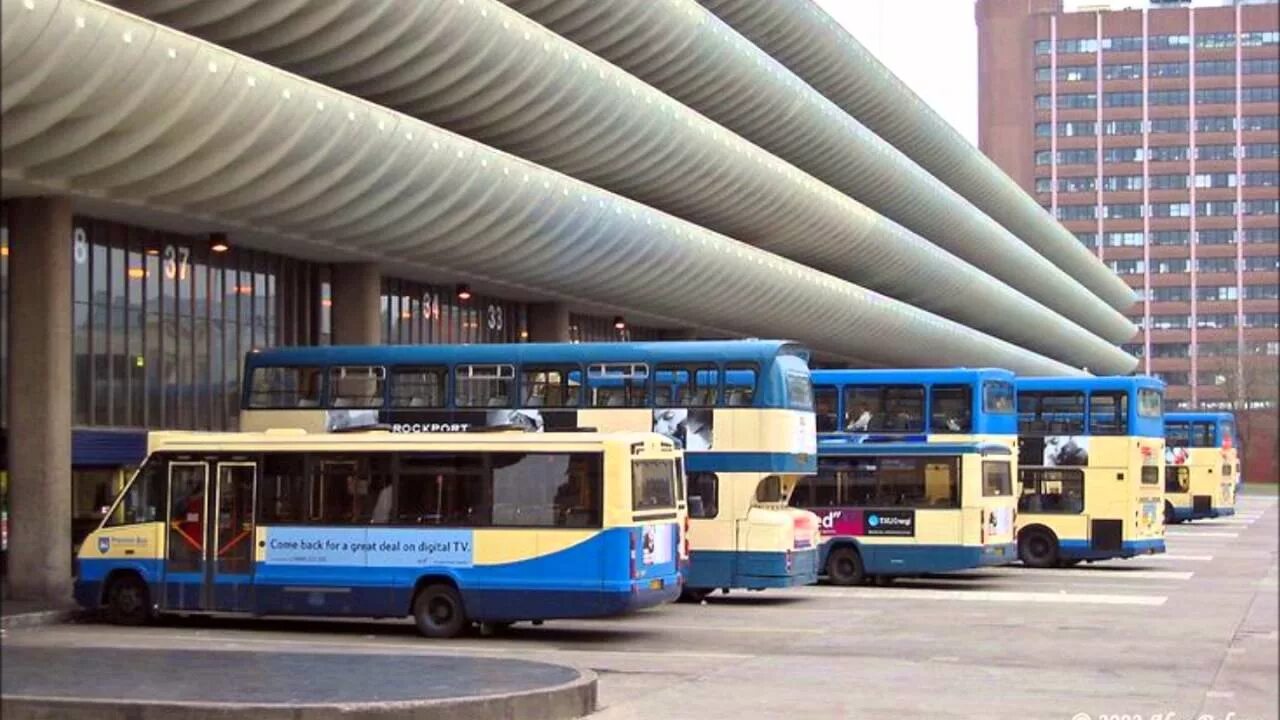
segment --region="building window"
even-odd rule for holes
[[[1148,38],[1148,48],[1151,50],[1161,50],[1187,48],[1191,41],[1187,35],[1153,35]]]
[[[1280,286],[1273,284],[1244,285],[1244,298],[1250,300],[1272,300],[1280,298]]]
[[[1096,207],[1093,205],[1059,205],[1057,208],[1057,216],[1059,220],[1067,221],[1078,220],[1088,220],[1095,219],[1096,215]]]
[[[1242,211],[1244,215],[1254,216],[1261,215],[1273,215],[1280,214],[1280,200],[1272,199],[1254,199],[1244,201]]]
[[[1264,159],[1280,157],[1280,143],[1257,143],[1244,145],[1244,157],[1250,159]]]
[[[1059,191],[1064,193],[1083,192],[1093,191],[1095,188],[1095,176],[1072,176],[1072,177],[1059,177]]]
[[[1231,104],[1235,103],[1236,95],[1234,88],[1201,88],[1196,90],[1195,96],[1196,104]]]
[[[1197,316],[1196,327],[1200,329],[1227,329],[1236,327],[1236,314],[1217,313],[1219,314],[1202,314]]]
[[[1269,227],[1267,228],[1252,228],[1244,230],[1244,242],[1248,244],[1260,244],[1280,242],[1280,228],[1276,227]]]
[[[1151,302],[1187,302],[1190,298],[1190,288],[1186,286],[1166,286],[1151,288]]]
[[[1202,258],[1196,259],[1196,268],[1198,272],[1207,273],[1229,273],[1235,271],[1235,258],[1226,257],[1212,258]]]
[[[1135,191],[1143,189],[1143,177],[1140,175],[1109,175],[1104,177],[1102,182],[1104,191]]]
[[[1244,271],[1257,272],[1274,272],[1280,270],[1280,256],[1272,255],[1268,256],[1262,255],[1257,256],[1248,256],[1244,258],[1245,264]]]
[[[1107,264],[1112,271],[1120,275],[1124,275],[1143,274],[1145,266],[1143,260],[1130,259],[1128,260],[1108,260]]]
[[[1150,176],[1149,180],[1151,188],[1157,190],[1180,189],[1186,189],[1188,186],[1188,176],[1185,174],[1159,174]]]
[[[1068,38],[1058,40],[1058,54],[1085,53],[1093,53],[1097,51],[1097,42],[1095,38]]]
[[[1150,132],[1153,134],[1160,134],[1183,133],[1187,132],[1189,128],[1189,123],[1188,118],[1182,117],[1177,117],[1173,118],[1160,118],[1150,120]]]
[[[1280,75],[1280,60],[1273,58],[1259,58],[1255,59],[1246,59],[1242,63],[1241,73],[1246,75],[1259,74],[1273,76]]]
[[[1198,286],[1196,295],[1198,300],[1207,302],[1220,301],[1233,301],[1237,299],[1237,288],[1234,286]]]
[[[1252,131],[1273,130],[1280,129],[1280,115],[1248,115],[1241,118],[1242,131]],[[1248,151],[1246,145],[1246,157]]]
[[[1148,92],[1148,104],[1152,106],[1184,106],[1188,104],[1190,96],[1188,90],[1156,90]],[[1141,93],[1135,93],[1140,97],[1136,105],[1141,106]]]
[[[1219,216],[1233,216],[1236,211],[1236,205],[1234,201],[1204,201],[1196,204],[1196,215],[1200,217]]]
[[[1230,48],[1234,47],[1235,41],[1235,34],[1231,32],[1221,32],[1215,33],[1199,34],[1195,36],[1196,47],[1201,48]]]
[[[1104,94],[1104,106],[1109,107],[1141,107],[1143,99],[1143,93],[1139,91],[1135,92],[1108,92]],[[1155,104],[1169,104],[1167,103],[1152,103]]]
[[[1246,87],[1241,90],[1241,101],[1245,103],[1270,102],[1277,102],[1280,98],[1280,87]]]
[[[1137,79],[1141,77],[1142,73],[1142,66],[1139,64],[1108,64],[1103,66],[1103,76],[1105,80],[1130,79]],[[1088,79],[1093,79],[1094,73],[1090,72]],[[1085,66],[1092,71],[1094,66]]]
[[[1190,204],[1185,202],[1179,203],[1151,203],[1151,216],[1164,218],[1171,217],[1189,217],[1191,208]]]
[[[1188,315],[1151,315],[1150,322],[1147,327],[1153,330],[1182,329],[1187,329],[1190,325],[1190,319]]]
[[[1223,245],[1235,243],[1235,231],[1232,229],[1216,229],[1212,230],[1201,230],[1196,232],[1196,240],[1197,244],[1206,245]]]
[[[1150,64],[1148,73],[1149,77],[1184,77],[1188,75],[1188,63],[1184,62],[1164,62]],[[1119,67],[1132,67],[1137,68],[1140,73],[1140,66],[1135,65],[1133,66],[1116,66]],[[1132,76],[1133,78],[1140,77],[1139,73]]]
[[[1151,265],[1151,272],[1157,274],[1178,274],[1188,272],[1189,264],[1189,260],[1185,258],[1166,258],[1162,259],[1153,259]]]
[[[1235,64],[1234,60],[1201,60],[1196,62],[1196,76],[1230,76],[1235,74]]]
[[[1235,187],[1237,179],[1235,173],[1200,173],[1195,176],[1195,187],[1200,188],[1228,188]]]
[[[1151,356],[1154,358],[1184,358],[1189,357],[1189,345],[1186,343],[1151,343]]]
[[[1217,145],[1201,145],[1196,148],[1196,157],[1200,160],[1229,160],[1235,158],[1235,146],[1228,144],[1219,144]]]
[[[1155,377],[1161,380],[1167,385],[1188,385],[1189,373],[1185,372],[1171,371],[1152,372]]]
[[[1272,170],[1273,171],[1251,171],[1245,173],[1245,178],[1244,185],[1250,187],[1256,186],[1273,187],[1280,185],[1280,172]]]
[[[1133,231],[1129,232],[1109,232],[1105,233],[1106,245],[1109,247],[1141,247],[1144,242],[1144,236],[1142,232],[1138,231]]]
[[[1079,242],[1086,247],[1092,249],[1097,246],[1097,234],[1090,232],[1075,232],[1074,234]]]
[[[1141,51],[1143,47],[1142,36],[1123,36],[1121,37],[1104,38],[1102,46],[1104,50],[1115,52],[1126,52]]]
[[[1222,132],[1234,132],[1235,128],[1235,119],[1231,116],[1206,116],[1196,118],[1196,126],[1197,132],[1205,133]]]
[[[1156,162],[1162,162],[1185,161],[1189,159],[1189,150],[1187,146],[1155,146],[1148,149],[1148,156],[1151,161]],[[1141,160],[1140,155],[1134,159]]]
[[[1248,32],[1240,34],[1240,45],[1244,47],[1254,47],[1280,44],[1280,31],[1258,31],[1254,32]]]

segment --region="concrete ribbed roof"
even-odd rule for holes
[[[889,365],[998,365],[1026,374],[1078,373],[1069,366],[427,124],[90,0],[0,0],[0,172],[5,196],[35,191],[88,199],[149,213],[200,219],[269,243],[320,253],[341,252],[393,264],[410,277],[417,270],[457,271],[558,297],[626,308],[747,335],[793,337],[818,351]]]
[[[1102,337],[1117,343],[1131,339],[1138,330],[1128,319],[967,200],[858,121],[693,0],[634,2],[627,0],[501,0],[508,5],[594,53],[614,63],[717,122],[847,194]]]
[[[292,2],[250,0],[213,4],[192,0],[114,0],[121,7],[282,68],[451,129],[723,233],[1067,362],[1106,372],[1127,372],[1136,362],[1112,344],[960,259],[561,37],[491,0],[436,0]],[[1061,304],[1125,340],[1133,334],[1133,326],[991,221],[988,228],[1026,256],[1005,265],[1011,278],[1019,265],[1024,286],[1069,288],[1056,294]],[[965,241],[975,249],[998,240],[973,236]],[[715,18],[692,2],[685,6],[700,18]],[[921,193],[947,191],[936,181]],[[767,59],[758,49],[738,37],[740,45]],[[809,88],[811,98],[831,105]],[[893,182],[882,175],[871,183]],[[983,252],[993,262],[1000,253]],[[882,142],[882,150],[901,155]]]
[[[697,0],[881,137],[894,145],[1116,309],[1125,310],[1135,303],[1134,292],[1070,234],[995,164],[972,145],[811,0]]]

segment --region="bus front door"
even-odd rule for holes
[[[209,465],[203,462],[171,462],[169,466],[169,519],[164,608],[173,611],[248,611],[252,609],[253,519],[256,466],[252,463],[219,463],[216,467],[216,483],[210,483]]]

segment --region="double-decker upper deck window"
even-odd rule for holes
[[[1191,427],[1190,446],[1198,448],[1209,448],[1216,447],[1214,427],[1213,423],[1209,422],[1192,422]]]
[[[581,384],[581,371],[575,366],[549,367],[536,367],[524,366],[522,370],[522,407],[550,407],[555,408],[576,407],[580,404]]]
[[[725,376],[725,384],[724,405],[730,407],[749,407],[753,405],[757,387],[758,370],[754,364],[732,363],[727,366]]]
[[[786,501],[781,480],[778,476],[774,475],[760,480],[757,486],[755,497],[756,502],[761,503],[777,503]]]
[[[845,392],[845,430],[853,432],[921,432],[924,428],[924,386],[864,386],[847,388]]]
[[[1183,422],[1166,422],[1165,427],[1165,431],[1166,445],[1170,447],[1190,447],[1190,430],[1188,424]]]
[[[514,385],[515,371],[512,365],[458,365],[454,371],[455,393],[455,402],[458,407],[484,407],[503,408],[510,407]]]
[[[1068,391],[1025,391],[1018,393],[1017,399],[1019,418],[1019,434],[1035,435],[1078,434],[1084,432],[1085,398],[1084,393]]]
[[[330,401],[333,408],[376,408],[383,406],[386,371],[383,367],[362,366],[358,367],[343,366],[330,368],[329,373]]]
[[[445,376],[446,372],[444,368],[415,367],[398,367],[391,370],[391,406],[398,408],[438,408],[445,406]]]
[[[983,381],[984,412],[996,414],[1009,414],[1014,412],[1014,389],[1011,383],[1003,381]]]
[[[814,405],[816,416],[816,428],[818,433],[830,433],[839,431],[838,404],[837,388],[833,386],[813,386]]]
[[[640,363],[607,363],[588,366],[588,382],[590,397],[590,405],[594,407],[647,407],[647,387],[650,374],[648,365]]]
[[[813,387],[809,376],[798,372],[787,372],[786,377],[786,383],[788,407],[799,410],[812,410],[814,401],[813,394]]]
[[[1126,435],[1128,431],[1128,394],[1122,391],[1113,392],[1094,392],[1090,394],[1089,419],[1089,433],[1093,435]]]
[[[1156,390],[1147,388],[1140,388],[1138,391],[1138,413],[1140,417],[1157,418],[1162,417],[1163,413],[1163,402],[1162,393]]]
[[[320,406],[323,383],[323,376],[320,368],[312,367],[258,367],[253,370],[249,401],[249,408],[312,408]]]
[[[675,508],[675,492],[676,480],[675,463],[670,460],[638,460],[632,462],[632,508],[637,511]]]
[[[654,405],[661,407],[711,407],[717,404],[720,370],[713,365],[692,365],[688,366],[658,365],[654,385]]]
[[[939,433],[966,433],[972,431],[972,396],[970,387],[966,385],[938,385],[931,388],[930,432]]]

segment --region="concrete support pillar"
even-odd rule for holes
[[[72,317],[72,209],[68,198],[24,198],[11,201],[9,219],[9,280],[8,457],[10,515],[7,578],[11,598],[67,603],[71,600],[72,568],[71,529]]]
[[[332,268],[332,325],[333,345],[376,345],[382,343],[381,313],[381,275],[376,265],[368,263],[352,263],[348,264],[335,264]]]
[[[529,304],[528,311],[529,342],[570,342],[570,314],[566,305],[555,303]]]

